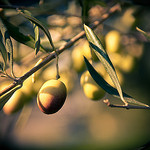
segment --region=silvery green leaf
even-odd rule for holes
[[[44,32],[48,38],[51,45],[53,49],[55,49],[54,46],[50,33],[48,29],[37,19],[32,16],[28,13],[25,13],[28,11],[21,10],[23,11],[19,11],[22,15],[33,23],[41,28]]]
[[[89,62],[85,56],[84,58],[85,62],[88,70],[92,77],[98,85],[102,88],[108,93],[114,96],[115,97],[120,98],[119,94],[116,88],[113,87],[103,79],[103,78],[94,68]],[[134,98],[123,92],[123,96],[125,100],[129,103],[130,103],[142,106],[150,107],[149,105],[145,104],[134,99]]]
[[[13,68],[13,48],[12,41],[11,40],[7,29],[1,18],[0,19],[0,29],[2,34],[3,40],[3,42],[5,46],[7,53],[8,51],[9,57],[8,56],[9,59],[9,64],[11,72],[11,73],[14,77]]]
[[[7,69],[6,68],[7,60],[8,57],[6,49],[1,39],[0,40],[0,52],[2,56],[4,64],[3,66],[3,70]]]
[[[125,104],[126,102],[123,97],[122,91],[117,75],[114,67],[110,59],[101,42],[94,32],[93,31],[92,29],[85,25],[84,24],[84,28],[86,35],[87,38],[91,47],[94,51],[97,56],[102,63],[110,77],[116,88],[117,89],[121,99]]]

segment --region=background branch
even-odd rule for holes
[[[56,56],[55,52],[50,53],[39,65],[38,65],[34,67],[22,76],[18,78],[16,78],[16,80],[11,84],[7,87],[1,91],[0,92],[0,96],[1,96],[18,85],[23,83],[24,81],[25,80],[34,73],[40,69],[45,65],[50,62],[50,61],[56,57]],[[101,19],[94,22],[90,25],[90,28],[94,29],[100,24],[101,24],[107,19],[114,13],[119,10],[120,10],[120,6],[121,5],[117,4],[113,6],[109,9],[108,10],[104,15],[102,15]],[[60,54],[66,49],[70,47],[77,41],[85,36],[85,32],[83,31],[82,31],[74,37],[68,42],[67,43],[56,50],[58,54]]]
[[[0,5],[0,8],[7,9],[27,9],[28,7],[21,6],[21,7],[13,5]]]

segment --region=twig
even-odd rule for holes
[[[7,87],[1,91],[0,92],[0,96],[1,96],[9,91],[18,85],[23,83],[24,81],[25,80],[30,76],[41,68],[48,63],[53,59],[56,57],[56,53],[54,52],[53,52],[49,54],[45,60],[44,60],[38,65],[34,67],[22,76],[21,77],[16,79],[14,83],[11,84]],[[101,24],[107,19],[114,13],[120,9],[120,5],[118,4],[115,5],[108,10],[104,15],[102,15],[101,19],[96,21],[89,26],[93,29],[95,28],[100,24]],[[59,56],[59,54],[60,54],[66,49],[70,47],[77,41],[85,36],[85,32],[83,31],[82,31],[74,37],[68,42],[67,43],[56,50]]]
[[[142,106],[130,105],[125,106],[127,105],[119,105],[111,104],[108,99],[102,101],[109,107],[116,108],[132,109],[150,109],[150,107],[146,106]]]

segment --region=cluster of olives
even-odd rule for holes
[[[93,79],[87,70],[85,64],[83,56],[85,56],[88,60],[92,62],[94,67],[101,75],[110,85],[114,86],[108,74],[102,64],[98,60],[97,56],[95,54],[91,49],[88,42],[84,40],[80,45],[74,47],[71,54],[72,66],[75,71],[71,69],[60,71],[60,78],[56,81],[56,70],[53,68],[56,66],[48,66],[44,71],[40,72],[40,78],[33,84],[32,76],[25,80],[21,89],[17,90],[4,106],[3,111],[7,114],[13,114],[19,110],[27,103],[31,100],[33,96],[37,95],[37,102],[39,109],[43,112],[47,114],[51,114],[57,112],[63,105],[66,99],[67,93],[71,92],[74,86],[74,82],[76,79],[76,71],[80,76],[80,84],[86,97],[92,100],[99,100],[103,98],[105,94],[105,92]],[[105,35],[104,45],[106,45],[106,50],[111,60],[115,67],[120,84],[123,84],[123,76],[122,72],[130,72],[134,65],[134,57],[126,53],[122,53],[119,49],[120,49],[120,42],[121,36],[118,31],[112,30]],[[6,87],[11,82],[3,82],[1,85],[0,90]],[[42,76],[42,81],[41,79]]]
[[[32,94],[33,96],[34,90],[32,87],[31,77],[29,77],[23,84],[22,88],[18,89],[11,97],[6,103],[3,108],[4,113],[8,115],[13,114],[19,111],[25,104],[29,103],[32,97],[31,98]],[[11,82],[12,81],[3,81],[1,84],[0,90],[1,90],[7,87]]]
[[[127,73],[132,71],[135,63],[135,59],[134,56],[131,55],[127,52],[122,50],[121,46],[120,42],[121,44],[121,36],[119,32],[115,30],[111,30],[113,31],[110,31],[106,34],[105,39],[106,46],[106,50],[116,69],[117,67],[119,73],[119,70],[123,72]]]
[[[65,101],[67,94],[67,89],[64,83],[60,80],[52,79],[52,78],[43,83],[44,80],[38,79],[34,84],[32,81],[32,77],[30,77],[24,81],[22,88],[16,91],[6,103],[3,108],[3,112],[8,115],[14,114],[23,108],[23,106],[30,102],[31,99],[33,99],[33,96],[37,95],[37,104],[40,110],[46,114],[52,114],[57,112],[63,105]],[[6,81],[2,83],[1,84],[0,90],[1,90],[6,87],[10,84],[10,81]]]

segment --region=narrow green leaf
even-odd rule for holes
[[[35,50],[36,56],[39,51],[40,45],[40,38],[39,27],[35,25],[34,26],[35,39]]]
[[[90,2],[91,1],[83,0],[81,1],[80,1],[82,8],[82,22],[88,24],[89,22],[88,17],[89,19],[88,15],[89,16],[88,10],[89,11],[91,5]]]
[[[86,64],[88,70],[92,77],[98,85],[102,88],[108,93],[114,96],[115,97],[120,98],[120,97],[116,88],[113,88],[110,84],[106,82],[103,78],[94,68],[84,56],[84,60]],[[130,103],[143,106],[150,107],[149,105],[142,103],[136,100],[130,96],[123,92],[124,99],[129,103]]]
[[[95,2],[95,6],[96,4],[102,6],[102,7],[106,7],[107,6],[105,2],[103,1],[95,0],[94,4]]]
[[[31,21],[30,21],[33,26],[34,30],[35,38],[35,53],[37,56],[38,51],[39,53],[40,45],[40,36],[39,27]],[[23,13],[29,16],[32,17],[32,14],[27,10],[22,11],[25,12]]]
[[[3,71],[4,66],[3,62],[0,61],[0,74],[2,70],[3,73],[4,69]]]
[[[114,84],[117,89],[121,99],[125,104],[126,102],[123,97],[122,90],[117,76],[114,66],[113,68],[113,64],[112,64],[110,59],[101,42],[92,30],[92,29],[85,25],[84,24],[84,28],[86,35],[86,36],[89,42],[91,47],[94,51],[97,56],[102,63],[110,77]]]
[[[46,27],[38,20],[32,16],[30,15],[28,14],[30,13],[25,13],[28,11],[24,11],[22,10],[23,11],[19,10],[20,14],[21,14],[26,18],[41,28],[47,36],[51,45],[54,51],[55,48],[53,44],[53,43],[50,33]]]
[[[3,71],[4,70],[6,69],[7,60],[7,56],[8,57],[6,49],[2,41],[1,40],[0,38],[0,52],[1,52],[4,63]]]
[[[13,47],[12,42],[9,35],[8,31],[1,18],[0,19],[0,29],[2,34],[3,40],[3,42],[7,51],[9,54],[9,64],[11,72],[11,73],[14,77],[13,68]]]
[[[3,19],[4,22],[8,30],[10,36],[14,39],[20,43],[24,44],[34,49],[35,47],[35,42],[34,38],[30,35],[25,35],[21,32],[19,31],[19,27],[16,26],[9,22],[5,19]],[[40,45],[40,51],[45,52],[46,52],[48,51],[44,49],[42,45]]]
[[[89,0],[79,0],[79,3],[82,9],[82,22],[86,24],[89,24],[89,11],[93,6],[97,5],[101,5],[102,7],[106,6],[106,3],[99,0],[91,0],[93,1]]]
[[[21,88],[21,85],[20,85],[16,87],[4,94],[5,95],[0,96],[0,110],[2,110],[2,109],[5,104],[11,97],[14,93],[16,91]]]

